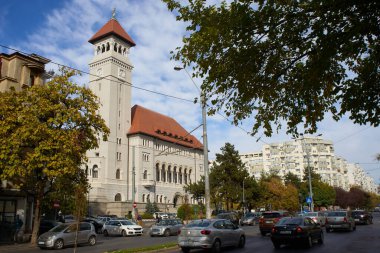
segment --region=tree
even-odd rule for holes
[[[228,211],[234,203],[240,203],[242,199],[243,180],[249,177],[249,175],[244,165],[239,156],[239,152],[235,150],[234,145],[227,143],[221,149],[222,153],[217,153],[215,161],[213,163],[209,178],[210,180],[210,190],[213,202],[216,203],[225,203]]]
[[[347,114],[355,124],[369,124],[376,127],[380,122],[380,70],[380,31],[379,26],[380,2],[376,0],[354,1],[339,0],[333,1],[321,0],[301,1],[257,1],[249,0],[223,1],[218,5],[210,5],[209,1],[197,0],[184,2],[175,0],[163,0],[170,11],[174,12],[178,21],[185,21],[187,34],[183,39],[183,46],[177,48],[172,57],[186,66],[193,66],[194,76],[203,79],[202,90],[211,100],[209,107],[210,114],[223,109],[227,116],[232,116],[235,125],[254,114],[253,135],[263,128],[266,135],[270,136],[273,132],[272,126],[276,126],[276,130],[282,127],[283,122],[287,122],[287,133],[297,134],[300,123],[307,133],[317,132],[317,123],[324,119],[326,113],[331,113],[333,119],[337,121]]]
[[[284,176],[284,181],[286,186],[287,185],[291,184],[297,188],[298,190],[302,187],[301,186],[302,181],[301,180],[297,175],[290,172],[289,172]]]
[[[62,187],[74,187],[76,183],[80,182],[83,164],[86,159],[86,152],[97,147],[100,133],[106,141],[109,131],[102,118],[98,114],[99,102],[95,95],[87,88],[75,85],[70,79],[77,72],[62,68],[62,75],[55,77],[45,85],[27,88],[18,93],[13,90],[0,94],[0,178],[11,181],[16,187],[33,195],[35,200],[33,229],[31,243],[36,243],[40,220],[41,204],[46,194],[54,188],[54,184],[62,183]]]
[[[201,176],[201,179],[197,182],[194,183],[190,182],[190,184],[184,186],[185,193],[186,192],[192,194],[195,199],[199,201],[204,198],[205,194],[205,187],[204,176]]]
[[[334,204],[335,203],[336,193],[333,187],[328,184],[321,181],[318,181],[313,184],[314,186],[313,197],[314,205],[320,207],[327,207]]]

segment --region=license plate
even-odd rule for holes
[[[44,245],[46,243],[42,242],[38,242],[39,245]]]
[[[267,221],[264,223],[269,223],[267,224],[272,223],[273,223],[273,221]]]
[[[291,231],[280,231],[280,234],[291,234]]]
[[[355,219],[355,221],[359,221],[359,219]]]

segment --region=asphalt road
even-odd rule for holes
[[[252,252],[265,253],[282,252],[286,253],[295,252],[330,253],[373,253],[380,252],[380,213],[374,213],[374,224],[370,225],[358,225],[356,231],[350,232],[339,232],[325,233],[325,243],[322,245],[315,244],[311,249],[288,247],[284,247],[279,250],[275,250],[268,235],[264,237],[260,235],[257,226],[243,227],[247,237],[245,249],[228,248],[223,251],[228,253],[239,252]],[[75,252],[80,253],[101,253],[124,249],[136,248],[160,244],[168,242],[176,242],[176,236],[166,237],[157,237],[151,238],[146,232],[143,236],[135,237],[105,237],[99,234],[97,245],[92,247],[88,246],[81,246],[77,248]],[[0,246],[0,252],[5,253],[11,252],[24,253],[40,253],[44,251],[26,244],[24,245]],[[61,253],[68,253],[74,252],[74,248],[70,247],[59,251]],[[169,250],[165,252],[176,253],[181,252],[180,248]],[[194,250],[193,252],[203,252],[200,250]]]

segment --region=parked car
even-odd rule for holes
[[[304,217],[310,217],[314,222],[318,223],[322,226],[326,226],[325,225],[326,220],[327,212],[324,212],[320,211],[318,212],[308,212],[303,214]]]
[[[75,223],[64,223],[57,226],[47,232],[42,234],[38,237],[37,244],[41,249],[46,248],[50,248],[61,249],[66,246],[73,245],[75,244],[76,236],[77,238],[77,244],[88,244],[92,246],[96,244],[96,235],[94,226],[90,223],[86,222],[80,222],[79,225]],[[79,231],[77,230],[79,226]]]
[[[39,231],[39,235],[40,235],[59,225],[63,223],[59,222],[58,222],[54,220],[41,220],[40,222]]]
[[[312,247],[313,243],[316,242],[323,244],[324,240],[324,236],[323,231],[319,223],[317,223],[309,217],[285,217],[280,220],[271,230],[271,239],[273,244],[276,249],[279,249],[284,243],[285,245],[292,244],[302,244],[308,248]]]
[[[82,220],[84,222],[88,222],[92,224],[95,228],[95,230],[97,234],[101,234],[102,233],[102,229],[104,224],[100,222],[98,222],[100,221],[94,218],[87,217]]]
[[[216,218],[221,219],[226,219],[231,221],[234,225],[238,226],[240,222],[239,223],[240,219],[239,215],[235,212],[228,212],[226,213],[219,213],[216,217]]]
[[[265,211],[267,212],[263,212],[261,217],[259,220],[259,229],[262,236],[265,236],[266,234],[271,232],[272,228],[281,218],[289,216],[289,213],[286,211]]]
[[[356,230],[356,226],[355,221],[352,215],[351,211],[331,211],[327,213],[325,226],[326,228],[326,232],[330,232],[333,230],[345,230],[352,231]]]
[[[125,236],[132,235],[136,235],[141,236],[143,233],[143,228],[140,226],[129,220],[109,220],[103,225],[103,229],[102,229],[104,236],[115,235]]]
[[[248,225],[256,225],[258,223],[261,216],[261,213],[246,213],[241,220],[241,226]]]
[[[149,233],[151,237],[156,236],[163,236],[178,235],[178,233],[183,226],[183,224],[181,220],[177,219],[166,219],[162,220],[158,223],[152,226]]]
[[[178,236],[178,244],[181,248],[184,253],[188,252],[192,249],[211,249],[215,252],[220,252],[222,247],[232,246],[236,246],[240,248],[244,248],[246,239],[244,231],[230,221],[225,219],[204,219],[200,220],[195,220],[183,227],[180,232]]]
[[[356,224],[367,224],[365,225],[373,224],[373,217],[371,213],[363,210],[355,210],[353,211],[352,212],[352,217],[353,217]]]

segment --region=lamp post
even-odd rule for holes
[[[207,132],[206,111],[206,100],[204,92],[203,93],[195,83],[193,79],[189,73],[186,69],[182,67],[176,66],[173,70],[179,71],[183,69],[187,74],[193,83],[200,92],[200,96],[202,112],[203,135],[203,140],[204,166],[205,188],[205,202],[206,214],[206,218],[209,219],[211,218],[210,201],[210,195],[209,176],[208,155],[208,149]]]
[[[310,204],[310,211],[313,212],[314,212],[314,203],[312,187],[311,173],[310,160],[310,154],[308,148],[306,148],[306,154],[307,160],[308,172],[309,190]],[[302,136],[303,145],[304,147],[305,141],[303,134],[299,134]],[[318,134],[317,137],[321,136],[323,134]]]

